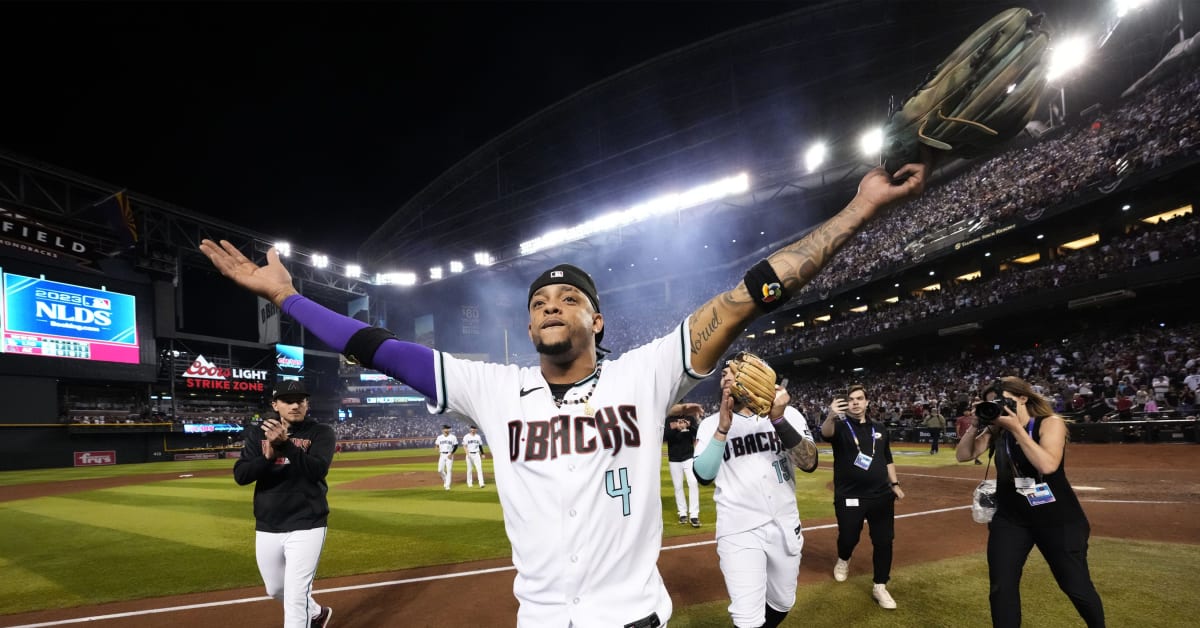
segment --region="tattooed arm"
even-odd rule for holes
[[[873,169],[863,177],[856,195],[845,208],[800,240],[784,247],[767,258],[783,284],[788,294],[794,295],[826,265],[837,250],[884,206],[920,195],[923,190],[929,169],[929,164],[909,164],[902,167],[893,179],[881,168]],[[701,373],[709,372],[738,336],[760,313],[744,283],[740,282],[732,289],[716,296],[696,310],[689,318],[692,369]]]

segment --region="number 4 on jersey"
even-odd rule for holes
[[[627,517],[630,516],[630,495],[631,491],[628,480],[627,467],[622,467],[617,470],[619,473],[619,480],[612,469],[608,470],[605,475],[605,481],[607,494],[611,497],[615,498],[620,497],[622,501],[623,515]]]

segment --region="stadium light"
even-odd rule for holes
[[[388,285],[411,286],[417,284],[417,274],[410,272],[389,272],[387,273],[377,273],[375,283],[379,285]]]
[[[492,265],[495,261],[491,254],[486,252],[478,252],[474,254],[474,260],[477,265],[486,267]]]
[[[275,243],[274,246],[281,257],[286,257],[290,256],[291,252],[291,245],[287,242],[280,241]]]
[[[441,266],[436,266],[429,269],[430,275],[430,280],[439,280],[443,278],[443,270]]]
[[[457,260],[453,260],[449,262],[449,269],[451,273],[462,273],[464,270],[464,266],[462,262]]]
[[[520,255],[526,255],[570,242],[581,240],[601,232],[613,230],[650,219],[660,215],[691,208],[747,191],[749,187],[749,177],[745,172],[695,187],[680,193],[667,194],[633,206],[623,210],[608,212],[573,227],[557,229],[520,244]]]
[[[883,148],[883,131],[882,127],[877,127],[867,131],[860,136],[860,147],[864,155],[871,157],[877,157]]]
[[[356,279],[360,277],[362,273],[362,270],[360,266],[356,264],[348,264],[345,269],[345,276],[348,278]]]
[[[1083,65],[1090,51],[1086,39],[1082,36],[1079,35],[1062,39],[1050,52],[1050,60],[1046,78],[1050,81],[1063,77],[1073,70]]]
[[[811,173],[821,166],[825,159],[827,151],[826,145],[822,142],[816,142],[805,151],[804,159],[807,172]]]
[[[323,254],[315,253],[311,257],[312,265],[316,268],[323,269],[329,267],[329,257]]]
[[[1141,8],[1149,4],[1151,0],[1115,0],[1115,9],[1117,17],[1121,18],[1130,12]]]

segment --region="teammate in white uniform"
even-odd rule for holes
[[[528,293],[529,334],[541,360],[536,368],[464,360],[395,338],[389,332],[333,312],[298,294],[275,249],[268,250],[266,266],[258,266],[229,242],[202,241],[201,249],[224,275],[274,303],[328,345],[366,366],[393,376],[434,400],[434,411],[454,410],[473,418],[498,455],[493,458],[495,478],[517,574],[513,590],[519,602],[518,627],[526,628],[550,626],[651,628],[665,624],[673,608],[656,567],[662,537],[661,470],[662,417],[672,414],[671,406],[714,366],[752,320],[779,307],[826,264],[839,247],[887,204],[913,196],[922,190],[929,166],[909,163],[891,176],[879,167],[864,176],[857,195],[842,211],[798,241],[751,267],[741,283],[708,301],[665,336],[610,360],[600,360],[604,321],[593,280],[582,270],[563,263],[537,277]]]
[[[459,446],[459,442],[457,436],[451,434],[451,426],[447,425],[442,425],[442,434],[437,437],[435,441],[435,448],[439,451],[438,472],[443,480],[445,490],[450,491],[452,480],[452,471],[453,455]]]
[[[790,405],[790,397],[783,386],[777,387],[775,401],[767,417],[759,417],[731,398],[728,391],[734,377],[727,366],[722,373],[722,410],[706,418],[698,427],[695,470],[697,477],[706,484],[715,480],[714,499],[717,511],[717,549],[731,603],[728,609],[735,627],[777,627],[794,604],[804,539],[795,496],[794,467],[810,472],[817,467],[817,449],[803,415]]]
[[[477,484],[481,489],[485,486],[483,474],[482,462],[483,452],[482,453],[483,442],[482,438],[478,433],[477,427],[472,425],[469,429],[469,433],[463,437],[462,442],[466,452],[467,486],[472,487],[472,469],[474,468],[477,479]]]

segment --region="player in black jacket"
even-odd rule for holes
[[[285,613],[285,628],[326,628],[333,609],[319,606],[310,595],[327,528],[328,506],[326,477],[336,444],[336,436],[332,428],[307,418],[309,396],[301,381],[287,380],[278,383],[271,404],[278,416],[247,427],[244,433],[244,447],[232,471],[239,486],[255,483],[254,510],[256,521],[256,559],[268,595],[282,601]]]

